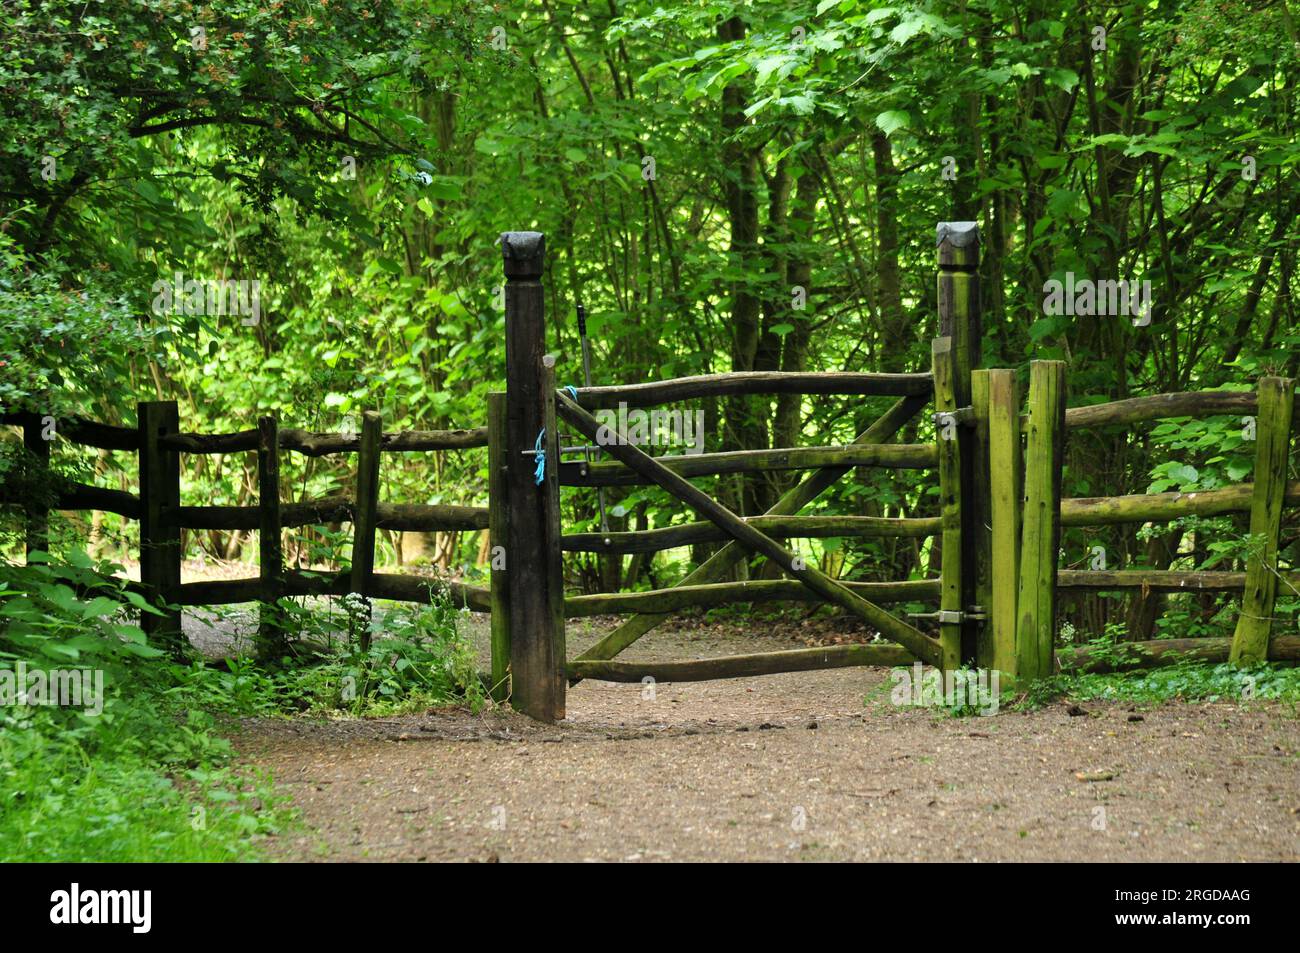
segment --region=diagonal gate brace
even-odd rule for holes
[[[738,517],[683,477],[671,471],[636,447],[626,442],[622,434],[616,433],[614,442],[602,445],[606,452],[687,504],[702,517],[712,522],[747,549],[767,557],[819,596],[853,613],[875,627],[885,636],[901,645],[924,663],[939,665],[942,657],[940,644],[912,626],[839,584],[803,561],[778,543]],[[590,439],[598,441],[602,424],[564,393],[557,394],[557,412]]]

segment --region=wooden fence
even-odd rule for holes
[[[1279,571],[1278,547],[1283,507],[1300,504],[1300,482],[1288,481],[1295,395],[1293,381],[1264,377],[1257,392],[1197,392],[1157,395],[1068,408],[1065,364],[1032,360],[1024,410],[1013,370],[980,368],[979,235],[974,223],[942,223],[937,242],[938,331],[928,371],[908,374],[824,373],[730,373],[630,385],[557,390],[555,358],[547,352],[543,285],[544,237],[534,232],[502,236],[506,283],[506,390],[489,395],[485,429],[383,433],[380,415],[366,412],[360,434],[326,434],[279,428],[274,417],[262,417],[255,430],[216,435],[180,432],[175,402],[140,403],[136,429],[77,420],[58,422],[58,435],[78,445],[139,453],[139,495],[80,484],[59,487],[55,508],[105,510],[141,522],[141,591],[169,608],[143,623],[157,639],[180,644],[180,606],[260,601],[264,635],[276,635],[275,601],[284,596],[348,594],[423,602],[438,588],[472,610],[491,612],[492,694],[543,720],[562,718],[567,686],[581,678],[687,680],[871,664],[978,665],[1022,681],[1045,677],[1061,666],[1095,672],[1118,665],[1115,651],[1055,650],[1056,595],[1061,590],[1241,591],[1242,610],[1232,639],[1169,639],[1125,644],[1119,664],[1150,667],[1181,657],[1223,661],[1300,660],[1300,637],[1276,633],[1272,624],[1276,597],[1300,591],[1300,573]],[[751,394],[890,396],[897,401],[848,445],[735,451],[655,458],[599,426],[591,412],[625,403],[630,407]],[[1209,491],[1062,500],[1063,447],[1072,430],[1124,426],[1161,419],[1224,414],[1256,418],[1254,482]],[[653,663],[618,661],[617,655],[676,611],[688,608],[780,600],[830,601],[867,622],[889,642]],[[1061,527],[1145,523],[1247,512],[1254,546],[1244,572],[1057,569]],[[489,507],[403,505],[378,501],[382,453],[454,450],[488,447]],[[942,558],[938,578],[856,583],[827,577],[776,540],[833,536],[938,539]],[[491,589],[373,571],[377,528],[425,531],[488,530]],[[941,507],[933,517],[800,516],[798,512],[857,466],[935,470]],[[563,553],[643,554],[707,541],[726,544],[671,589],[564,596]],[[702,520],[636,532],[562,533],[560,488],[630,485],[657,484],[695,511]],[[180,455],[256,451],[258,506],[181,506]],[[180,583],[182,529],[258,529],[260,574],[253,579]],[[277,494],[280,450],[306,454],[357,453],[357,496],[283,503]],[[689,482],[688,477],[770,470],[812,470],[763,515],[738,516]],[[282,528],[340,521],[354,524],[351,569],[333,575],[289,570],[280,549]],[[565,644],[565,618],[620,613],[630,617],[588,650],[570,659]],[[565,461],[558,423],[562,418],[612,460]],[[901,445],[890,441],[923,407],[934,405],[935,442]],[[753,553],[766,556],[787,578],[727,582],[736,564]],[[880,607],[901,602],[932,602],[937,638]],[[14,413],[2,421],[23,426],[25,446],[40,460],[49,461],[40,418]],[[47,512],[27,498],[28,551],[46,546]]]
[[[411,575],[374,572],[375,535],[378,529],[410,531],[480,531],[488,528],[487,507],[385,503],[378,500],[380,459],[384,453],[456,450],[487,446],[487,429],[384,433],[379,413],[364,413],[360,433],[318,433],[278,427],[275,416],[259,417],[258,428],[224,435],[180,432],[176,401],[138,403],[136,429],[76,419],[52,421],[55,434],[68,442],[97,449],[137,453],[139,494],[63,481],[55,485],[55,510],[103,510],[140,522],[140,583],[133,587],[165,609],[162,616],[142,614],[141,623],[147,634],[173,649],[181,644],[181,607],[261,602],[260,636],[278,638],[280,619],[273,606],[278,599],[291,596],[359,594],[368,597],[427,603],[432,589],[446,590],[457,603],[485,613],[491,608],[488,590]],[[182,506],[180,491],[180,455],[255,452],[257,456],[257,506]],[[259,545],[258,576],[236,580],[181,582],[181,529],[258,530]],[[310,456],[344,453],[357,454],[356,498],[332,497],[284,504],[279,497],[280,452],[285,449]],[[286,568],[281,548],[283,528],[351,521],[353,534],[350,569],[335,574]],[[25,446],[41,465],[48,465],[50,442],[42,436],[50,422],[30,413],[7,414],[1,422],[23,427]],[[31,498],[25,500],[28,552],[47,549],[48,512]]]

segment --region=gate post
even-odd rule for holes
[[[505,232],[501,237],[505,276],[506,360],[506,431],[503,449],[508,506],[505,560],[509,601],[508,626],[511,666],[511,699],[517,709],[540,721],[551,722],[564,718],[566,693],[563,588],[560,542],[558,467],[559,443],[555,417],[554,359],[545,354],[544,290],[540,280],[544,263],[544,236],[537,232]],[[535,479],[536,458],[523,455],[539,442],[546,455],[541,485]]]
[[[1245,588],[1239,617],[1234,632],[1229,659],[1234,664],[1248,664],[1267,660],[1278,578],[1276,566],[1286,485],[1295,387],[1292,380],[1276,377],[1263,377],[1259,383],[1256,448],[1249,530],[1254,545],[1247,560]]]
[[[282,595],[284,579],[280,493],[279,433],[277,417],[273,416],[258,417],[258,441],[257,458],[259,569],[262,601],[259,606],[258,650],[265,658],[278,660],[286,648],[283,613],[279,601]]]
[[[991,544],[988,531],[988,493],[987,460],[974,427],[958,426],[953,434],[959,463],[954,481],[958,489],[957,507],[960,529],[945,532],[943,559],[947,579],[950,557],[959,560],[960,593],[956,610],[962,613],[961,622],[954,624],[951,639],[959,641],[960,662],[976,662],[984,631],[981,623],[967,616],[975,605],[988,612],[988,593],[991,576]],[[979,284],[980,236],[977,222],[940,222],[936,229],[938,336],[951,341],[951,399],[954,412],[972,407],[972,371],[981,364],[982,321]],[[957,544],[960,552],[951,556],[947,550],[950,539]]]
[[[1020,572],[1017,599],[1017,681],[1051,677],[1054,671],[1055,597],[1060,528],[1060,496],[1066,396],[1066,364],[1062,361],[1032,361],[1030,367],[1029,426],[1025,452],[1024,505]]]
[[[1016,603],[1019,578],[1022,468],[1020,417],[1020,399],[1014,371],[1007,369],[976,370],[973,376],[974,405],[977,417],[977,434],[985,464],[981,472],[987,480],[989,495],[990,574],[987,597],[981,594],[986,617],[978,658],[979,666],[1000,672],[1007,686],[1016,673]]]
[[[137,406],[137,423],[139,436],[140,548],[140,577],[148,597],[163,610],[162,616],[141,612],[140,627],[145,633],[178,655],[185,646],[180,610],[161,606],[173,599],[180,584],[181,535],[173,514],[180,503],[180,485],[179,452],[160,447],[159,437],[179,432],[178,402],[174,401],[141,402]]]

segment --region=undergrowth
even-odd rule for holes
[[[238,717],[300,714],[375,715],[419,710],[454,701],[478,706],[484,699],[468,645],[458,636],[458,610],[443,602],[364,613],[354,605],[344,610],[370,632],[371,645],[363,651],[355,638],[336,641],[336,613],[282,604],[297,636],[278,657],[255,662],[234,657],[220,666],[201,660],[172,658],[150,643],[135,621],[138,612],[155,612],[140,597],[103,577],[122,568],[73,554],[67,563],[53,563],[36,553],[33,566],[0,562],[0,861],[217,861],[262,859],[266,840],[294,823],[293,815],[268,778],[236,766],[223,731]],[[39,685],[72,676],[85,691],[46,705]]]
[[[1184,661],[1166,667],[1117,673],[1061,674],[1034,684],[1016,708],[1034,708],[1065,698],[1081,701],[1098,700],[1143,703],[1158,703],[1170,701],[1202,701],[1206,702],[1266,700],[1287,702],[1294,706],[1300,702],[1300,668],[1270,662],[1241,667],[1225,663],[1213,665],[1204,662]]]

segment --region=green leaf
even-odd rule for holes
[[[875,119],[875,124],[888,136],[898,130],[910,127],[911,117],[906,111],[892,110],[879,113]]]

